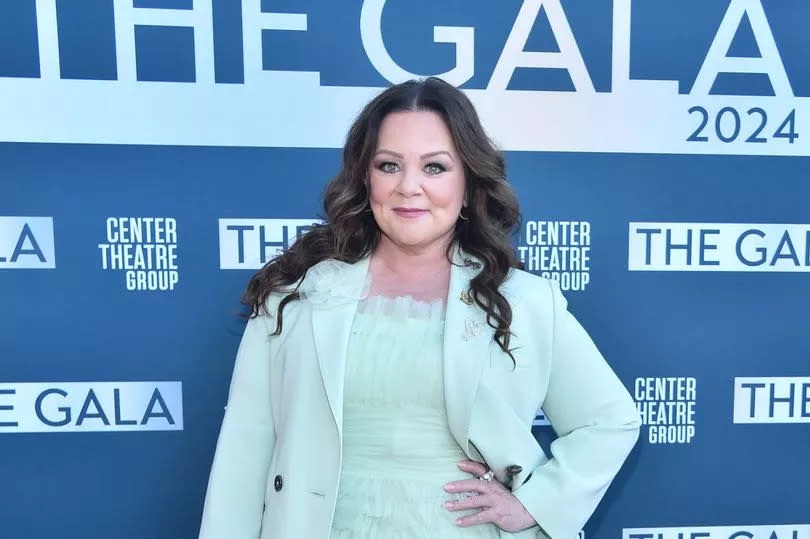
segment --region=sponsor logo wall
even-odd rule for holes
[[[524,219],[513,241],[526,270],[558,281],[574,312],[624,383],[644,420],[639,442],[580,536],[590,539],[810,539],[807,491],[810,444],[810,342],[807,323],[810,257],[810,4],[802,0],[739,0],[660,2],[548,0],[438,1],[97,0],[92,2],[0,1],[0,300],[4,306],[0,340],[0,474],[8,487],[0,505],[0,537],[14,539],[64,538],[187,539],[197,536],[205,488],[243,322],[238,317],[240,295],[251,274],[322,219],[321,192],[338,168],[345,131],[360,107],[383,87],[419,75],[437,74],[462,87],[473,100],[489,133],[506,154],[507,174],[521,200]],[[540,408],[532,430],[547,453],[556,435]]]

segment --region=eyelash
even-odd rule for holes
[[[444,172],[447,170],[445,166],[440,163],[436,162],[431,162],[425,166],[435,166],[439,168],[439,172],[435,173],[438,174]],[[383,161],[376,167],[384,172],[385,172],[384,167],[389,164],[395,165],[399,166],[395,162],[387,161]]]

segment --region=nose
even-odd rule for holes
[[[422,191],[421,184],[422,179],[417,168],[419,167],[409,166],[400,174],[400,180],[397,186],[398,193],[405,197],[411,197],[420,195]]]

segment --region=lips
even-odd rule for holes
[[[414,218],[419,217],[427,213],[427,210],[415,208],[394,208],[393,211],[398,215],[402,217],[409,218]]]

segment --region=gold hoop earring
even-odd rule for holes
[[[469,218],[464,216],[462,212],[463,210],[463,208],[462,208],[459,213],[459,218],[463,220],[468,220]]]

